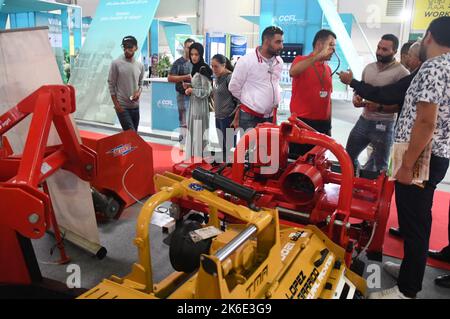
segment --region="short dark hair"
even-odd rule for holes
[[[433,37],[433,38],[437,44],[442,46],[449,47],[450,47],[450,17],[448,16],[444,16],[446,17],[441,17],[436,19],[431,22],[427,30],[427,34],[429,31]]]
[[[284,31],[280,28],[276,26],[269,26],[263,31],[262,36],[262,41],[264,44],[264,40],[267,39],[272,39],[276,34],[283,35],[284,35]]]
[[[194,41],[192,38],[188,38],[184,41],[184,45],[186,45],[188,43],[195,43],[195,39]]]
[[[412,44],[416,43],[414,41],[411,41],[404,43],[401,48],[401,52],[399,53],[404,54],[408,54],[409,50],[412,45]]]
[[[398,37],[392,34],[386,34],[381,37],[382,40],[391,41],[393,44],[393,50],[396,51],[398,50],[399,45],[399,41]]]
[[[318,31],[315,36],[313,40],[313,48],[314,48],[317,42],[326,40],[331,36],[337,39],[337,37],[335,33],[330,30],[325,29],[321,29],[323,30]]]

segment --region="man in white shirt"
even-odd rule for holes
[[[274,112],[278,105],[280,100],[280,88],[279,84],[284,61],[279,56],[283,48],[283,31],[277,27],[272,26],[265,29],[262,35],[262,45],[240,59],[237,63],[229,85],[229,90],[241,103],[239,112],[236,113],[233,126],[247,130],[256,127],[257,124],[265,122],[273,122],[274,118]]]

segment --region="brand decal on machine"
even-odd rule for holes
[[[333,256],[329,256],[326,261],[321,271],[320,271],[315,267],[307,279],[302,270],[301,270],[291,285],[289,289],[289,295],[287,292],[285,295],[289,300],[294,298],[299,299],[311,299],[315,297],[321,284],[325,277],[334,260]]]
[[[300,231],[293,233],[289,234],[289,238],[290,240],[295,242],[301,237],[303,237],[304,231]]]
[[[282,248],[281,253],[281,259],[283,262],[290,253],[295,246],[295,244],[293,243],[288,243]]]
[[[136,146],[132,146],[129,142],[129,144],[123,144],[116,147],[107,152],[107,154],[110,154],[114,156],[112,157],[125,156],[133,151],[137,149],[137,147]]]
[[[251,297],[252,293],[255,293],[257,288],[264,282],[264,278],[268,276],[268,265],[266,265],[264,269],[258,274],[253,282],[248,286],[246,290],[248,298],[249,297]]]
[[[8,126],[11,122],[11,118],[7,118],[4,122],[0,122],[0,129],[2,129]]]
[[[196,183],[191,183],[189,186],[189,188],[197,192],[203,191],[204,189],[205,188],[201,185]]]

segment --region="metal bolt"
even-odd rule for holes
[[[91,171],[93,169],[93,165],[91,164],[87,164],[85,168],[87,171]]]
[[[39,220],[39,215],[37,213],[33,213],[29,215],[28,219],[31,224],[36,224]]]

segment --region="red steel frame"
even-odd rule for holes
[[[0,135],[2,142],[0,149],[0,201],[1,205],[0,222],[0,284],[30,284],[33,280],[32,275],[19,239],[21,237],[36,239],[42,237],[50,226],[54,227],[57,243],[61,245],[61,240],[45,182],[47,178],[61,168],[70,171],[82,179],[88,181],[92,180],[97,174],[96,153],[80,143],[69,115],[75,111],[75,92],[72,86],[58,85],[43,86],[0,117]],[[12,150],[3,134],[19,123],[30,114],[33,114],[22,156],[11,156]],[[50,129],[52,124],[56,128],[62,143],[54,146],[47,146]],[[67,261],[67,257],[63,252],[61,258],[62,262]]]

